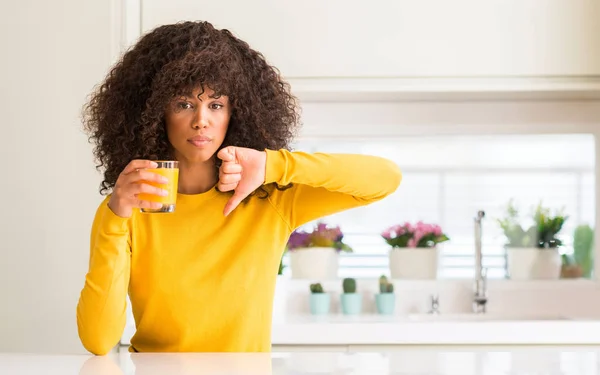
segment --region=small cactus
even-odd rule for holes
[[[320,283],[316,283],[314,284],[310,284],[310,289],[311,293],[324,293],[324,291],[322,286]]]
[[[389,282],[386,276],[382,275],[379,279],[379,285],[380,293],[393,293],[393,284]]]
[[[347,294],[356,293],[356,280],[352,278],[345,278],[343,281],[343,292]]]
[[[592,228],[588,225],[581,225],[575,228],[573,242],[575,262],[583,269],[583,276],[589,278],[591,274],[593,266],[593,251],[594,233]]]

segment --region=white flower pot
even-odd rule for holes
[[[389,251],[389,266],[392,279],[436,279],[438,267],[438,249],[435,247],[431,248],[394,248]]]
[[[548,279],[559,279],[562,265],[562,260],[559,252],[557,248],[546,249],[534,248],[513,248],[509,247],[507,250],[507,269],[510,279],[517,280]]]
[[[290,266],[293,279],[330,280],[338,278],[339,258],[337,249],[326,247],[313,247],[311,248],[302,248],[293,250],[288,252],[290,259]]]

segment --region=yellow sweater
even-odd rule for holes
[[[120,340],[126,321],[126,298],[129,293],[137,330],[131,340],[130,351],[159,352],[261,352],[270,351],[272,305],[278,267],[289,236],[297,227],[324,216],[380,200],[396,190],[401,180],[401,173],[395,164],[383,158],[359,155],[292,152],[267,150],[266,175],[265,184],[294,185],[283,191],[272,189],[268,200],[255,196],[241,204],[227,217],[223,217],[223,208],[231,195],[214,190],[196,195],[178,194],[176,212],[169,214],[143,214],[136,210],[130,219],[118,217],[107,207],[108,196],[99,207],[92,226],[89,268],[77,307],[77,320],[79,336],[85,348],[92,353],[101,355],[110,351]]]

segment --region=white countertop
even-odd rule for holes
[[[327,316],[297,315],[273,323],[272,345],[407,345],[422,344],[497,345],[526,344],[533,345],[544,344],[567,345],[600,345],[600,321],[596,320],[577,319],[543,314],[527,315],[457,314],[433,315],[421,314],[402,316],[385,316],[373,314],[356,316],[332,315]]]
[[[466,314],[447,314],[433,315],[423,314],[386,316],[375,314],[364,314],[357,316],[334,315],[318,316],[303,314],[293,315],[273,321],[272,332],[272,346],[302,345],[490,345],[600,345],[600,320],[579,318],[572,318],[553,315],[535,314],[499,315],[487,313],[482,315]],[[121,339],[121,345],[129,345],[129,340],[135,329],[130,326]]]
[[[168,354],[122,353],[100,357],[78,355],[0,354],[0,374],[23,375],[194,375],[200,374],[213,375],[259,375],[295,375],[319,373],[330,374],[376,375],[397,374],[476,375],[526,374],[567,375],[600,375],[600,347],[564,347],[520,347],[487,349],[475,348],[471,349],[425,348],[400,350],[389,352],[334,353],[320,352],[245,354]]]

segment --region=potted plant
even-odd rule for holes
[[[558,249],[563,243],[557,236],[567,218],[561,213],[551,214],[550,209],[544,208],[540,202],[531,216],[531,224],[523,226],[517,209],[512,200],[507,204],[506,217],[497,220],[507,240],[505,246],[507,254],[507,270],[510,278],[518,280],[537,279],[559,279],[563,262]]]
[[[591,278],[594,260],[594,230],[588,225],[578,225],[574,231],[573,243],[574,253],[574,260],[577,265],[581,267],[582,277],[587,278]]]
[[[343,289],[343,293],[341,296],[341,300],[342,310],[344,314],[349,315],[355,315],[360,313],[362,309],[362,298],[360,294],[356,292],[356,280],[352,278],[345,278],[342,283]]]
[[[389,254],[389,263],[391,278],[394,279],[402,278],[407,279],[434,279],[437,277],[439,244],[449,240],[448,236],[443,233],[441,227],[435,224],[428,224],[420,221],[415,224],[407,222],[401,225],[395,225],[388,228],[381,234],[383,238],[391,248]]]
[[[311,232],[297,230],[292,233],[287,244],[287,248],[290,258],[290,266],[293,279],[311,279],[315,280],[332,279],[338,279],[339,255],[340,252],[351,252],[352,248],[343,242],[343,234],[339,226],[331,227],[324,223],[318,223]]]
[[[389,315],[393,314],[395,307],[395,300],[394,287],[392,283],[388,281],[387,277],[383,274],[379,279],[379,293],[375,295],[375,299],[376,305],[377,310],[380,314]]]
[[[591,278],[593,267],[593,252],[594,242],[593,244],[594,234],[593,229],[588,225],[580,225],[575,228],[573,235],[573,255],[562,254],[562,261],[561,278]]]
[[[324,292],[323,286],[319,283],[310,284],[310,292],[311,292],[309,301],[311,314],[316,315],[320,315],[329,313],[330,307],[330,295]]]
[[[575,262],[575,256],[570,256],[566,254],[561,254],[562,261],[560,275],[560,279],[572,279],[579,278],[583,277],[583,267]]]

